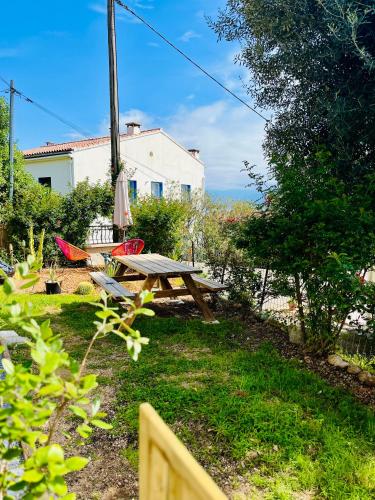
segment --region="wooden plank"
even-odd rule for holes
[[[141,274],[126,274],[122,276],[115,276],[114,278],[116,282],[123,282],[130,281],[128,282],[137,281],[142,281],[145,279],[145,275]]]
[[[152,471],[150,479],[150,487],[149,485],[150,497],[154,500],[167,500],[168,496],[168,484],[169,468],[167,460],[166,460],[158,447],[152,442],[150,453],[150,467]]]
[[[157,254],[140,254],[142,255],[114,257],[120,262],[137,272],[148,276],[163,277],[170,277],[176,274],[180,276],[184,274],[198,273],[203,272],[199,269],[195,268],[177,262]]]
[[[175,289],[162,290],[158,290],[153,292],[155,300],[156,299],[165,298],[169,298],[183,296],[187,296],[191,295],[191,293],[189,289],[185,288],[173,288]],[[198,287],[201,294],[208,294],[215,293],[210,289]]]
[[[140,491],[140,500],[223,500],[228,499],[211,478],[192,456],[186,448],[149,404],[145,403],[140,406],[140,459],[139,463]]]
[[[141,303],[139,297],[140,293],[146,290],[151,291],[155,282],[157,278],[151,277],[147,277],[142,286],[141,292],[136,296],[134,300],[134,302],[136,307],[140,307]],[[136,318],[137,317],[133,315],[126,320],[126,325],[131,326],[132,325]]]
[[[154,259],[159,262],[166,262],[169,267],[172,268],[176,269],[176,271],[182,272],[189,271],[189,272],[193,269],[198,272],[202,272],[202,270],[195,267],[196,266],[191,266],[181,262],[176,261],[172,259],[162,256],[158,254],[152,254],[153,258]]]
[[[182,277],[186,285],[194,299],[196,303],[202,312],[204,317],[205,321],[212,323],[216,323],[215,317],[209,307],[205,301],[199,288],[195,284],[191,275],[183,275]]]
[[[228,286],[224,284],[211,280],[197,276],[193,275],[192,278],[195,283],[199,285],[203,285],[204,287],[209,289],[212,291],[222,291],[228,289]]]
[[[173,288],[171,284],[170,283],[167,278],[161,277],[160,279],[160,283],[162,290],[172,290]]]
[[[90,275],[91,279],[111,295],[114,299],[120,299],[124,297],[134,299],[135,294],[124,287],[118,283],[112,278],[111,278],[104,273],[100,272],[91,272]]]

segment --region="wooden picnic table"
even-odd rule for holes
[[[204,316],[205,321],[210,322],[215,322],[215,318],[211,310],[205,300],[202,294],[209,293],[214,293],[226,289],[226,286],[197,276],[198,274],[203,273],[201,269],[184,264],[158,254],[142,254],[138,255],[130,255],[113,257],[121,264],[117,274],[114,279],[119,283],[129,281],[141,281],[143,282],[137,295],[145,290],[152,291],[157,284],[159,289],[153,292],[155,299],[191,295]],[[174,288],[170,280],[172,278],[181,278],[186,286]]]

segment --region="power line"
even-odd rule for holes
[[[74,130],[86,138],[89,138],[90,134],[89,134],[78,126],[71,122],[65,119],[56,113],[50,110],[41,104],[27,96],[19,90],[15,88],[14,90],[14,94],[22,98],[27,102],[35,106],[47,114],[51,116],[63,124]],[[10,87],[10,83],[4,78],[0,74],[0,79]]]
[[[264,116],[254,108],[252,107],[244,100],[232,91],[211,74],[204,68],[179,48],[165,36],[155,28],[148,22],[120,0],[115,0],[117,4],[128,12],[140,21],[152,31],[165,42],[203,73],[233,97],[259,116],[260,117],[267,122],[271,121]]]
[[[78,133],[82,136],[82,140],[89,140],[93,138],[94,134],[88,133],[86,132],[78,126],[66,120],[51,110],[42,105],[34,100],[26,96],[23,92],[19,90],[14,88],[14,94],[22,98],[27,102],[36,106],[43,111]],[[157,173],[155,171],[145,164],[141,163],[133,158],[124,153],[121,157],[125,162],[129,160],[138,165],[138,166],[145,175],[151,179],[153,178],[142,169],[145,168],[152,172]],[[10,83],[4,78],[0,74],[0,79],[10,87]],[[159,173],[164,179],[172,181],[173,180],[164,175]],[[110,143],[105,143],[101,145],[106,148],[110,147]]]

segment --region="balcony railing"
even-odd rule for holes
[[[90,227],[88,239],[88,244],[92,245],[99,244],[104,244],[113,243],[113,225],[92,225]]]

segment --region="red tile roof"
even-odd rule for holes
[[[110,143],[110,136],[105,136],[103,137],[93,138],[57,144],[53,143],[48,144],[39,147],[26,150],[23,151],[24,157],[28,158],[36,156],[52,155],[56,154],[67,153],[82,149],[89,148],[103,144]],[[161,131],[161,128],[142,131],[136,135],[121,134],[121,140],[150,134]]]

